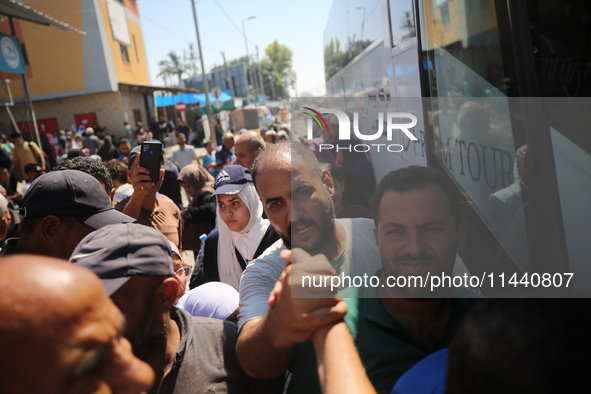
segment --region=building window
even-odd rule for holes
[[[121,53],[122,57],[122,60],[127,63],[130,63],[129,57],[128,50],[126,46],[122,44],[120,44]]]
[[[137,122],[141,122],[142,120],[142,115],[140,109],[133,109],[133,113],[135,124],[137,124]]]
[[[450,16],[448,4],[445,4],[445,5],[441,7],[441,15],[442,25],[446,25],[450,23]]]
[[[134,49],[135,54],[137,63],[139,63],[140,62],[138,52],[136,40],[135,35],[132,35],[132,37]]]

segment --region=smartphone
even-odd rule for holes
[[[153,183],[157,183],[159,179],[159,172],[163,160],[162,147],[162,143],[158,142],[142,142],[141,147],[140,166],[145,168],[149,170],[149,174]]]

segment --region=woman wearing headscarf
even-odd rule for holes
[[[188,206],[183,211],[181,215],[182,221],[182,246],[183,250],[192,250],[196,256],[201,247],[200,237],[202,228],[186,224],[184,219],[187,215],[193,217],[198,215],[201,216],[201,211],[206,205],[210,205],[210,198],[214,190],[215,178],[204,168],[198,164],[191,164],[184,167],[180,172],[177,178],[178,182],[191,200]],[[198,266],[197,270],[201,269]]]
[[[189,312],[192,316],[207,317],[222,320],[227,320],[236,323],[239,310],[239,292],[227,284],[219,282],[209,282],[195,288],[186,293],[178,302],[176,306]]]
[[[217,229],[213,230],[205,240],[203,248],[203,269],[202,273],[204,282],[219,281],[228,284],[238,290],[242,273],[248,263],[259,256],[279,238],[268,220],[263,218],[263,207],[252,180],[250,172],[245,168],[238,165],[228,165],[217,175],[214,195],[217,203]]]
[[[191,164],[184,167],[179,174],[177,180],[186,193],[191,199],[190,207],[195,207],[198,200],[202,200],[205,196],[200,196],[201,193],[208,193],[211,195],[214,191],[215,180],[209,172],[199,164]]]

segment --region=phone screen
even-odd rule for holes
[[[148,169],[151,179],[153,183],[157,183],[159,176],[159,171],[161,167],[162,159],[162,143],[158,142],[143,142],[141,146],[140,166]]]

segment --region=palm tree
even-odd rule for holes
[[[163,60],[159,61],[160,73],[157,75],[163,77],[166,84],[167,77],[175,74],[178,78],[178,82],[179,86],[181,81],[182,76],[186,71],[188,67],[177,54],[173,51],[168,53],[168,59]]]

